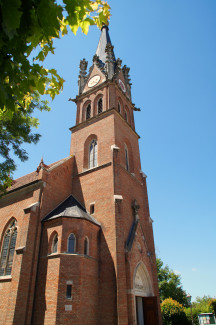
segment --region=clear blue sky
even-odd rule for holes
[[[120,57],[124,63],[131,68],[132,91],[133,101],[142,111],[135,113],[136,130],[140,135],[140,151],[143,170],[147,175],[150,210],[154,228],[156,250],[159,257],[174,270],[181,274],[184,289],[194,297],[206,295],[216,296],[216,242],[215,238],[216,222],[216,63],[216,0],[135,0],[131,1],[119,0],[110,0],[112,16],[110,23],[110,34],[116,57]],[[76,96],[78,89],[77,84],[80,59],[86,58],[91,65],[101,31],[92,26],[87,37],[80,32],[75,36],[71,34],[56,42],[56,54],[50,55],[46,62],[47,67],[55,67],[65,80],[64,92],[51,103],[52,112],[39,114],[40,122],[39,132],[43,135],[41,141],[36,145],[26,146],[30,158],[25,164],[17,161],[18,169],[14,176],[17,178],[36,169],[42,155],[46,165],[69,155],[70,137],[69,127],[74,126],[76,107],[74,103],[68,102],[68,98]]]

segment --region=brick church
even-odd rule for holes
[[[103,26],[93,63],[88,72],[86,59],[80,61],[79,92],[73,101],[77,104],[76,125],[71,128],[71,139],[70,156],[50,165],[46,165],[42,160],[35,171],[16,180],[0,202],[0,324],[33,325],[73,324],[86,325],[120,324],[125,325],[156,325],[161,324],[155,253],[152,225],[152,220],[149,213],[146,176],[141,170],[138,140],[139,136],[135,130],[134,113],[137,109],[131,99],[131,86],[128,67],[121,65],[121,60],[115,57],[107,26]]]

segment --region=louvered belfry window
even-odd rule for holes
[[[11,275],[13,260],[16,242],[17,235],[17,231],[16,220],[13,220],[10,224],[5,233],[2,246],[0,262],[0,276],[2,276]]]
[[[86,120],[89,119],[90,119],[91,115],[91,106],[89,103],[86,109]]]
[[[97,166],[97,141],[95,140],[93,140],[90,145],[89,152],[89,168],[92,168]]]
[[[103,109],[103,102],[101,97],[98,101],[98,114],[102,113]]]

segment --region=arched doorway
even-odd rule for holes
[[[137,266],[134,273],[134,290],[136,314],[136,325],[158,325],[158,318],[157,299],[154,295],[152,283],[148,272],[144,264],[141,261]]]

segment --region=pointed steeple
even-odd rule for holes
[[[101,31],[101,33],[99,41],[96,52],[96,54],[99,58],[99,59],[103,65],[105,65],[107,57],[107,54],[105,50],[107,45],[108,44],[112,45],[111,40],[109,34],[109,29],[107,25],[103,25]],[[114,51],[113,54],[114,59],[115,61]]]

